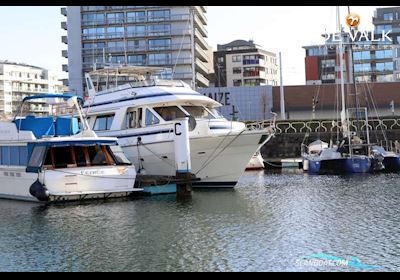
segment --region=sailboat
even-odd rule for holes
[[[316,174],[332,174],[355,173],[367,173],[382,168],[381,163],[378,158],[371,156],[371,151],[369,137],[368,125],[366,126],[367,144],[356,133],[349,130],[349,112],[346,107],[344,84],[343,55],[344,55],[342,30],[340,22],[340,15],[339,6],[336,9],[338,34],[340,35],[339,48],[340,78],[341,92],[341,111],[340,115],[342,140],[337,145],[329,144],[320,140],[315,141],[308,146],[302,145],[302,152],[303,164],[309,173]],[[367,109],[365,107],[365,115],[366,123],[368,123]],[[356,114],[358,119],[358,108]]]

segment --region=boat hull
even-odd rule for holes
[[[368,157],[364,157],[356,158],[351,158],[329,159],[320,160],[306,159],[308,162],[308,172],[312,174],[318,174],[322,175],[329,174],[335,175],[340,174],[367,173],[371,172],[371,161]]]
[[[247,165],[254,154],[272,137],[264,131],[246,131],[242,133],[232,133],[228,135],[218,136],[194,137],[190,137],[190,145],[192,173],[201,180],[193,183],[194,187],[198,186],[205,187],[234,187],[245,171]],[[142,145],[123,145],[130,140],[124,139],[120,144],[129,160],[138,168],[138,173],[142,167],[147,175],[152,175],[175,176],[176,171],[175,168],[174,143],[172,140],[149,143]]]
[[[75,168],[55,170],[47,170],[39,176],[40,180],[48,191],[49,195],[48,201],[62,201],[92,199],[98,198],[121,197],[130,195],[134,191],[134,186],[136,175],[135,167],[93,167],[89,168]],[[30,194],[30,188],[38,178],[38,174],[25,172],[25,168],[0,168],[0,198],[38,202],[39,200]],[[125,173],[121,175],[122,169],[120,168],[125,168]]]

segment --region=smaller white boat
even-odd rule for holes
[[[127,160],[118,144],[116,138],[106,137],[98,137],[89,127],[81,111],[82,100],[75,96],[56,94],[47,94],[27,97],[23,100],[19,114],[12,121],[0,122],[0,198],[14,199],[19,200],[49,202],[63,200],[78,200],[94,198],[102,198],[126,196],[133,192],[136,175],[135,167]],[[31,115],[23,116],[38,104],[46,104],[40,115],[36,116]]]
[[[260,152],[256,152],[258,153],[254,154],[250,160],[250,161],[246,167],[246,170],[261,170],[265,168],[264,161]]]

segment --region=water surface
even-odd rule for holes
[[[68,204],[44,207],[33,203],[0,200],[0,271],[328,271],[369,271],[361,268],[330,266],[302,266],[297,262],[306,255],[322,253],[348,259],[353,256],[359,258],[363,264],[381,266],[376,271],[400,271],[400,175],[334,176],[310,176],[301,172],[269,173],[255,171],[246,173],[235,190],[195,191],[191,200],[186,202],[177,202],[174,195]]]

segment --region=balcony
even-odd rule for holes
[[[125,24],[144,23],[142,24],[148,23],[167,22],[188,21],[191,15],[187,14],[172,14],[172,15],[160,17],[143,16],[141,17],[129,17],[114,19],[107,19],[107,18],[96,20],[82,20],[82,26],[91,26],[106,25],[119,24],[117,25]]]
[[[190,34],[190,31],[186,28],[184,29],[176,29],[156,31],[149,31],[149,30],[137,32],[133,31],[127,31],[126,33],[122,32],[113,32],[89,34],[82,34],[82,40],[95,40],[99,39],[132,38],[139,38],[157,36],[179,36],[179,37]]]
[[[193,6],[196,13],[200,19],[203,24],[206,25],[207,25],[207,19],[205,15],[203,10],[202,10],[201,6]]]
[[[62,57],[67,58],[68,58],[68,51],[66,50],[62,50]]]
[[[189,43],[185,43],[183,44],[173,44],[162,46],[151,46],[151,47],[146,45],[136,46],[127,46],[126,48],[126,52],[131,53],[140,52],[155,52],[166,51],[191,50],[191,44]],[[102,55],[104,51],[107,55],[109,53],[113,54],[120,53],[122,54],[125,53],[125,48],[123,47],[106,47],[104,48],[93,48],[83,49],[82,52],[84,56],[87,55]]]
[[[24,88],[18,87],[16,88],[12,88],[13,93],[14,92],[29,93],[48,93],[48,89],[44,88],[45,89],[37,88]]]
[[[209,70],[207,66],[207,65],[202,62],[201,61],[199,58],[196,58],[195,64],[197,72],[198,71],[202,73],[200,74],[207,75],[205,76],[209,75]]]
[[[196,42],[195,44],[195,56],[199,58],[202,62],[208,62],[209,59],[207,54]]]
[[[180,73],[175,73],[172,75],[172,79],[179,80],[187,80],[192,79],[192,74],[193,76],[192,72],[187,72],[183,73],[184,72]]]
[[[195,29],[195,41],[200,44],[201,47],[203,47],[203,49],[208,49],[209,47],[205,39],[204,38],[200,33],[196,27]]]
[[[260,59],[243,59],[243,65],[264,65],[264,60]]]
[[[67,72],[68,72],[68,65],[67,64],[63,64],[62,67],[62,71]]]
[[[201,73],[197,72],[196,75],[197,86],[202,87],[209,87],[209,80],[202,75]]]
[[[61,22],[61,28],[65,30],[67,30],[67,22],[63,22],[65,21]]]
[[[67,9],[68,8],[64,7],[62,8],[61,9],[61,14],[65,16],[67,16]]]
[[[68,44],[68,41],[67,36],[62,36],[61,39],[62,43]]]
[[[194,14],[194,23],[195,27],[197,27],[202,35],[204,36],[202,37],[208,37],[208,33],[204,25],[197,14]]]

